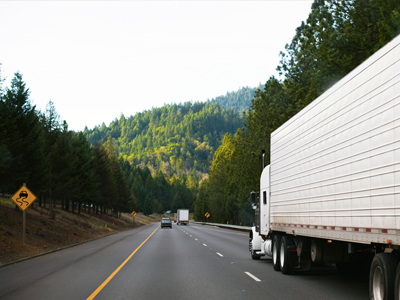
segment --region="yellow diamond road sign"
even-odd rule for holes
[[[23,211],[27,209],[36,199],[36,197],[26,186],[22,186],[11,198],[18,207]]]
[[[130,214],[134,217],[135,217],[137,213],[134,211]]]

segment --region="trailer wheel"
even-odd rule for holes
[[[369,292],[371,300],[386,300],[393,299],[395,290],[396,269],[398,266],[398,258],[394,254],[388,253],[378,253],[374,258],[372,262],[370,271],[369,280]]]
[[[273,238],[272,255],[273,267],[275,271],[280,271],[281,267],[280,263],[280,259],[279,255],[280,251],[280,236],[276,235]]]
[[[395,299],[400,299],[400,263],[397,268],[395,280]]]
[[[291,274],[293,273],[291,264],[290,259],[291,261],[292,257],[289,247],[290,246],[294,245],[293,239],[292,238],[287,236],[283,236],[281,239],[280,248],[280,258],[281,272],[284,274]]]

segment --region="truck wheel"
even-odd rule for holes
[[[260,260],[261,256],[260,256],[254,253],[256,252],[252,250],[251,252],[251,256],[253,260]]]
[[[370,271],[369,280],[369,292],[371,300],[386,300],[393,299],[395,290],[395,285],[396,269],[398,266],[398,258],[394,254],[388,253],[378,253],[374,258],[372,262]]]
[[[280,259],[279,255],[280,251],[280,236],[276,235],[273,238],[272,255],[273,267],[275,271],[280,271],[281,267],[280,263]]]
[[[400,299],[400,263],[397,268],[395,280],[395,299]]]
[[[262,257],[259,255],[257,255],[253,249],[252,244],[252,237],[250,237],[249,240],[249,248],[251,255],[252,259],[254,260],[258,260]]]
[[[292,274],[292,268],[291,263],[290,261],[292,257],[291,256],[290,250],[288,247],[293,245],[294,244],[291,238],[287,236],[283,236],[281,239],[280,248],[280,260],[281,272],[284,274]]]

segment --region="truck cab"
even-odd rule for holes
[[[272,255],[271,248],[271,241],[272,240],[268,239],[270,228],[269,208],[270,206],[269,200],[270,196],[270,166],[268,166],[263,169],[261,176],[260,183],[260,192],[252,192],[251,195],[252,206],[255,211],[255,226],[253,226],[251,231],[249,234],[249,250],[253,259],[258,259],[263,256],[267,255],[270,256]]]

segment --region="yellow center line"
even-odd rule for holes
[[[146,240],[139,245],[130,255],[111,275],[86,299],[88,300],[92,300],[109,282],[122,268],[132,257],[141,247],[159,228],[161,226],[158,226],[146,239]]]

